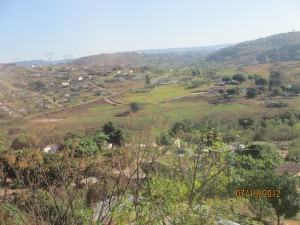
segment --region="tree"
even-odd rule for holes
[[[238,125],[242,126],[244,129],[248,129],[252,127],[254,125],[255,121],[253,118],[247,117],[248,118],[244,117],[246,118],[239,118],[238,121]]]
[[[232,89],[227,89],[226,92],[228,95],[239,95],[239,89],[238,88],[234,88]]]
[[[110,121],[105,124],[104,124],[102,128],[106,136],[107,134],[108,138],[108,142],[112,144],[114,145],[112,146],[121,146],[121,145],[124,140],[124,135],[122,130],[121,129],[116,127],[111,121]]]
[[[255,80],[255,84],[260,86],[264,86],[268,84],[268,82],[265,78],[262,78]]]
[[[32,82],[28,85],[32,88],[30,89],[32,89],[36,91],[41,91],[45,89],[46,87],[46,85],[44,81],[42,80],[36,80]]]
[[[298,140],[293,141],[293,144],[292,142],[288,149],[288,157],[287,155],[286,160],[290,161],[299,162],[300,162],[300,139],[296,139]]]
[[[84,155],[92,155],[95,153],[99,151],[99,149],[97,143],[93,141],[93,139],[89,137],[85,137],[81,138],[78,138],[70,139],[66,141],[66,146],[71,152],[73,149],[76,157],[80,157]]]
[[[279,96],[283,94],[283,92],[281,88],[275,88],[274,90],[273,88],[272,96]]]
[[[222,80],[222,81],[227,82],[231,82],[232,78],[228,76],[227,77],[223,77]]]
[[[274,209],[277,216],[277,225],[280,225],[280,218],[281,216],[285,216],[285,218],[291,218],[295,216],[297,216],[296,215],[300,209],[300,193],[298,193],[297,188],[298,184],[298,180],[292,177],[290,177],[286,174],[282,175],[278,175],[273,173],[268,176],[266,180],[268,185],[268,189],[273,190],[280,190],[280,197],[277,197],[267,198]]]
[[[279,79],[281,77],[281,73],[278,71],[270,71],[270,78],[272,79],[276,78]]]
[[[151,83],[151,81],[149,73],[147,72],[145,79],[146,79],[145,83],[146,85],[150,85]]]
[[[10,147],[15,150],[20,150],[26,148],[33,147],[31,146],[36,146],[38,145],[40,141],[38,137],[34,134],[30,133],[21,133],[20,135],[13,140],[11,145]]]
[[[232,79],[237,81],[241,83],[242,83],[248,79],[243,75],[241,74],[237,74],[233,76]]]
[[[172,134],[177,134],[181,132],[190,132],[191,130],[191,125],[189,121],[185,120],[184,120],[180,122],[176,122],[173,126],[171,130],[174,133]]]
[[[143,108],[141,103],[137,102],[132,102],[132,104],[131,102],[129,106],[130,108],[131,113],[132,112],[136,112],[142,109]]]
[[[249,89],[246,93],[247,98],[256,98],[258,94],[258,92],[254,89]]]

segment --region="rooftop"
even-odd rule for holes
[[[290,176],[294,176],[298,174],[299,172],[300,174],[300,164],[296,163],[287,163],[283,165],[284,166],[279,167],[274,170],[277,174],[284,174],[285,170]]]

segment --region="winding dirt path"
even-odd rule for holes
[[[123,104],[123,103],[116,102],[105,97],[104,96],[104,100],[108,103],[116,106],[128,105],[127,104]]]

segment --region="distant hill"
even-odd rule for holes
[[[21,66],[29,67],[32,66],[42,66],[53,65],[64,64],[67,62],[64,60],[59,60],[51,61],[51,64],[49,61],[39,60],[31,60],[27,61],[21,61],[14,63]]]
[[[272,63],[281,61],[285,61],[300,60],[300,32],[291,32],[287,33],[283,33],[274,35],[264,38],[244,42],[218,50],[217,52],[213,53],[208,57],[208,61],[214,61],[218,63],[238,65],[244,65],[259,64]]]
[[[206,46],[194,47],[176,48],[158,49],[142,50],[134,51],[140,53],[152,54],[156,54],[173,53],[181,53],[194,52],[211,53],[223,48],[230,46],[229,44],[224,44],[220,45]]]
[[[146,65],[156,67],[177,67],[187,66],[200,63],[198,62],[203,59],[212,53],[224,47],[226,47],[229,45],[216,45],[214,46],[195,47],[183,48],[157,49],[147,50],[141,50],[129,52],[124,52],[107,54],[103,54],[85,57],[80,58],[74,61],[74,64],[82,66],[91,66],[96,64],[102,66],[123,65],[142,66]]]

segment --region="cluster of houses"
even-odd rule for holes
[[[13,117],[20,117],[25,114],[26,114],[27,111],[26,108],[21,108],[17,110],[15,110],[11,108],[6,100],[2,100],[4,101],[0,101],[0,113],[3,115]]]

